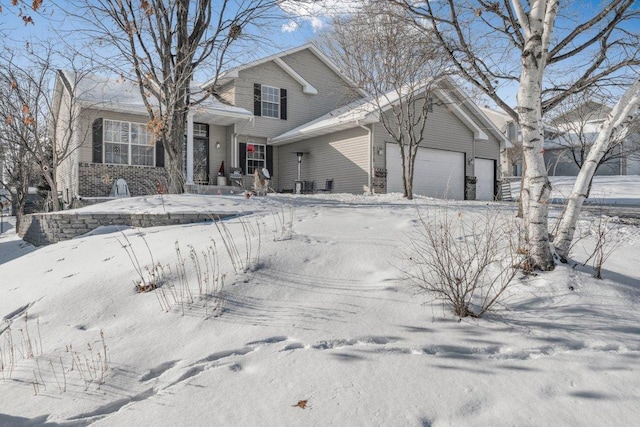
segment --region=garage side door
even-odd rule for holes
[[[414,176],[414,194],[446,199],[460,200],[464,199],[464,153],[423,148],[419,148],[416,160]],[[387,192],[403,192],[400,150],[396,143],[387,143]]]
[[[481,159],[475,158],[475,174],[477,178],[476,191],[476,200],[492,201],[494,200],[495,178],[495,160]]]

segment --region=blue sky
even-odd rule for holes
[[[324,9],[316,2],[302,4],[294,2],[283,3],[284,9],[266,25],[253,31],[262,42],[258,47],[250,49],[248,57],[243,58],[245,61],[265,56],[278,51],[303,44],[313,39],[319,30],[326,27],[330,15],[347,13],[357,7],[358,0],[323,0],[329,7]],[[79,32],[72,32],[74,23],[65,17],[63,12],[50,3],[40,15],[34,15],[35,25],[24,25],[14,9],[5,5],[9,0],[0,0],[4,10],[0,17],[0,28],[9,34],[4,39],[5,45],[18,49],[27,42],[48,41],[59,43],[60,37],[67,41],[81,41]],[[559,27],[571,25],[570,20],[582,21],[586,15],[591,15],[601,2],[595,0],[580,0],[566,6],[562,13],[565,17],[559,19]],[[504,96],[511,105],[515,104],[515,86],[504,89]],[[640,20],[636,20],[626,26],[631,32],[640,33]]]

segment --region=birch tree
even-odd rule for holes
[[[339,16],[334,19],[332,29],[325,39],[325,47],[334,60],[357,85],[372,95],[371,102],[376,110],[381,124],[400,149],[403,190],[403,196],[413,200],[413,179],[415,162],[419,147],[424,140],[428,115],[432,108],[435,97],[433,93],[440,79],[446,77],[446,58],[428,34],[405,25],[404,9],[385,3],[364,4],[362,9],[349,16]]]
[[[179,193],[183,192],[183,148],[187,114],[190,108],[205,99],[211,92],[192,92],[191,83],[196,70],[204,64],[210,67],[211,75],[207,76],[213,88],[233,43],[244,37],[251,25],[259,20],[274,4],[274,0],[201,0],[197,1],[181,0],[81,0],[75,2],[78,10],[86,12],[81,16],[87,23],[86,33],[98,42],[93,54],[103,57],[103,64],[122,76],[137,83],[149,117],[149,126],[163,145],[167,155],[166,167],[169,175],[169,193]]]
[[[543,116],[572,94],[580,93],[596,85],[615,84],[626,78],[629,68],[640,64],[639,35],[625,26],[639,15],[634,0],[612,0],[571,13],[570,5],[579,5],[583,2],[568,2],[563,16],[560,0],[506,0],[496,1],[474,0],[427,0],[420,2],[409,0],[390,0],[407,8],[412,18],[412,25],[432,31],[462,77],[477,87],[519,123],[522,135],[525,172],[521,197],[523,204],[523,215],[531,267],[548,271],[555,267],[548,231],[548,205],[551,188],[545,167],[543,155]],[[509,85],[517,85],[517,108],[512,108],[500,91]],[[560,16],[563,25],[556,25]]]
[[[640,78],[624,93],[607,117],[594,143],[590,148],[588,156],[579,173],[567,203],[565,211],[561,219],[554,243],[557,252],[561,260],[565,262],[568,255],[569,248],[573,239],[576,226],[583,203],[588,196],[589,187],[598,166],[612,144],[626,136],[633,121],[638,119],[638,108],[640,104]]]
[[[554,133],[549,145],[554,148],[553,153],[560,153],[555,157],[547,158],[547,168],[550,174],[557,175],[556,171],[558,166],[563,163],[568,163],[579,170],[585,164],[590,150],[604,121],[613,108],[606,105],[607,99],[603,94],[585,93],[567,100],[566,104],[559,108],[558,116],[554,110],[554,117],[549,121]],[[631,124],[629,131],[629,137],[613,139],[604,154],[596,166],[595,174],[602,168],[607,170],[606,174],[611,173],[621,173],[621,168],[626,160],[631,160],[640,155],[640,120]],[[589,196],[589,191],[587,191],[587,199]]]

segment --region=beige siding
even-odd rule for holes
[[[235,95],[235,105],[253,112],[254,106],[253,84],[257,83],[287,90],[287,120],[283,120],[266,117],[256,117],[251,129],[243,133],[268,137],[274,137],[317,118],[336,108],[351,102],[356,96],[343,80],[314,55],[308,51],[304,50],[282,58],[284,62],[315,87],[318,91],[317,95],[304,94],[302,86],[273,61],[267,62],[245,70],[240,71],[239,76],[236,80]]]
[[[79,122],[80,137],[83,142],[79,151],[79,162],[92,163],[92,122],[97,118],[101,118],[111,120],[126,121],[136,123],[146,124],[149,120],[148,116],[142,115],[137,115],[100,110],[91,110],[87,109],[82,112]]]
[[[318,90],[318,94],[313,96],[313,104],[309,112],[311,118],[316,118],[340,106],[345,105],[363,97],[355,88],[349,87],[345,80],[320,60],[310,50],[303,50],[281,58],[282,60]]]
[[[79,132],[75,132],[71,138],[69,149],[70,153],[66,159],[61,162],[56,171],[57,190],[61,193],[64,202],[69,203],[77,194],[77,180],[78,172],[77,165],[79,153],[79,147],[82,141]],[[61,98],[59,109],[60,113],[56,116],[55,129],[55,144],[65,144],[69,139],[67,132],[70,128],[70,120],[72,120],[73,114],[71,108],[71,100],[66,90],[61,90],[61,86],[57,85],[56,89],[62,92],[58,94]],[[60,152],[65,148],[59,147]]]
[[[217,94],[221,100],[233,106],[235,102],[235,94],[236,90],[235,86],[235,82],[231,82],[224,85],[217,90]]]
[[[315,181],[315,188],[324,188],[326,179],[334,179],[333,192],[344,193],[362,193],[364,188],[368,183],[368,174],[367,170],[369,141],[367,132],[361,128],[355,128],[278,147],[277,177],[279,178],[278,189],[294,189],[294,182],[297,178],[297,157],[295,152],[305,152],[302,160],[301,173],[301,180],[308,181]]]
[[[226,157],[227,136],[226,135],[227,131],[226,127],[222,126],[210,125],[209,128],[209,167],[210,183],[216,184],[217,175],[222,162],[225,161],[225,173],[228,172],[229,162]],[[216,143],[220,142],[220,148],[216,148]]]

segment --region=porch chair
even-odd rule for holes
[[[333,187],[333,179],[327,179],[325,182],[325,186],[326,187],[317,189],[318,192],[322,192],[324,193],[331,192]]]
[[[310,194],[314,193],[314,181],[303,181],[303,187],[302,192],[306,194]]]

